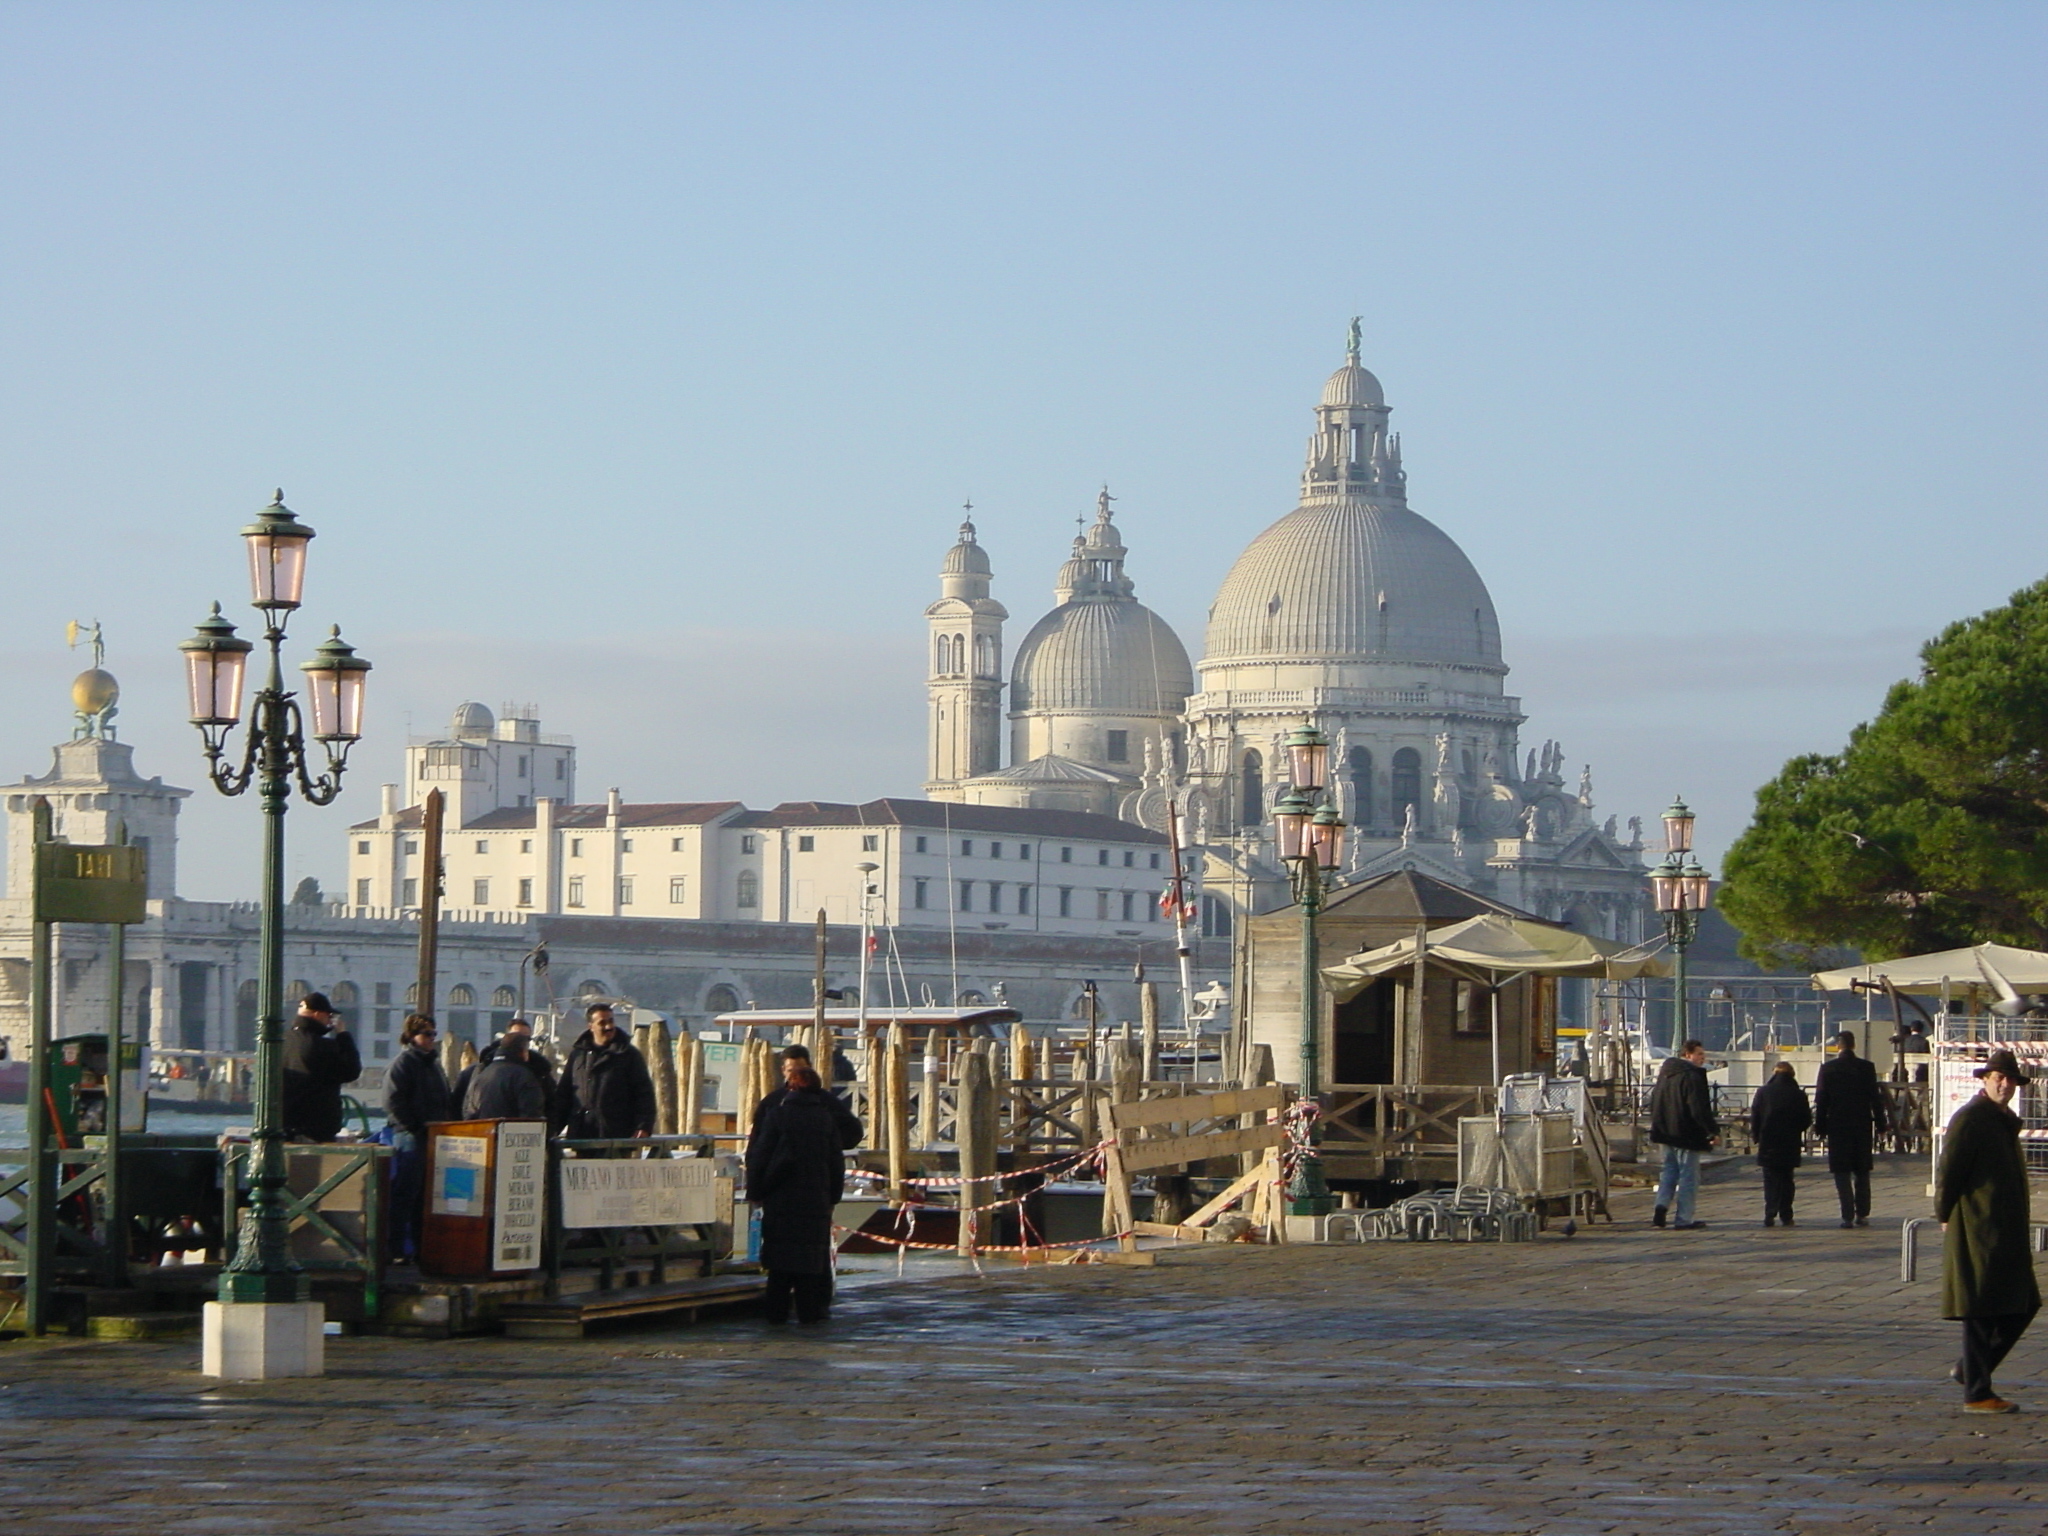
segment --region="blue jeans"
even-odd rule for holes
[[[1656,1204],[1659,1208],[1672,1207],[1675,1190],[1675,1208],[1670,1215],[1679,1226],[1692,1223],[1698,1186],[1701,1154],[1698,1150],[1664,1146],[1664,1158],[1657,1188]]]

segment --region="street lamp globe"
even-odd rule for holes
[[[1311,725],[1292,730],[1282,745],[1288,759],[1290,778],[1294,789],[1305,795],[1312,795],[1326,784],[1326,778],[1329,743],[1324,733]]]
[[[1317,866],[1326,873],[1333,873],[1341,866],[1345,824],[1333,806],[1325,805],[1313,817],[1309,833],[1309,842]]]
[[[1308,832],[1314,813],[1314,807],[1298,786],[1289,791],[1275,806],[1273,814],[1280,859],[1291,863],[1302,859],[1307,849]]]
[[[340,638],[336,625],[311,659],[300,664],[301,673],[305,674],[316,739],[332,744],[351,744],[361,738],[367,672],[372,666]]]
[[[1676,855],[1672,855],[1652,870],[1649,876],[1655,910],[1661,913],[1669,913],[1683,910],[1684,888],[1684,871]]]
[[[219,603],[214,603],[210,614],[197,625],[194,635],[179,645],[186,659],[191,722],[205,730],[229,728],[240,722],[244,676],[252,643],[237,636],[235,626],[222,616]]]
[[[1684,909],[1696,913],[1705,911],[1710,901],[1710,876],[1694,857],[1687,861],[1682,877]]]
[[[1692,852],[1695,816],[1680,798],[1675,798],[1674,803],[1663,814],[1662,818],[1665,826],[1668,850],[1675,854],[1686,854]]]
[[[256,521],[242,530],[249,556],[253,606],[274,613],[290,612],[301,605],[305,572],[307,545],[315,531],[303,523],[283,504],[281,489],[274,493],[273,501],[259,513]]]

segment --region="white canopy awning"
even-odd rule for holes
[[[1989,943],[1970,947],[1869,963],[1813,974],[1813,986],[1822,991],[1848,991],[1857,983],[1887,983],[1900,992],[1940,994],[1945,987],[1959,990],[1972,986],[1984,986],[2007,998],[2015,993],[2048,992],[2048,953]]]
[[[1489,913],[1426,934],[1424,962],[1456,972],[1491,988],[1524,974],[1623,979],[1668,973],[1666,965],[1651,954],[1649,946],[1628,946],[1575,933],[1570,930]],[[1377,977],[1413,967],[1417,958],[1417,937],[1409,936],[1377,949],[1357,954],[1321,972],[1335,1002],[1349,1001]]]

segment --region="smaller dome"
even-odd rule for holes
[[[120,696],[119,684],[112,674],[102,669],[94,668],[81,673],[72,681],[71,694],[75,709],[82,715],[96,715],[114,705]]]
[[[451,725],[451,734],[458,738],[488,736],[494,728],[495,720],[492,713],[486,706],[476,702],[465,702],[458,706],[453,715]]]
[[[1372,373],[1356,363],[1348,363],[1330,376],[1324,390],[1321,403],[1325,407],[1361,407],[1384,408],[1385,402],[1382,386]]]
[[[940,575],[973,575],[986,576],[992,573],[991,563],[985,550],[978,544],[972,522],[962,524],[958,542],[947,551]]]

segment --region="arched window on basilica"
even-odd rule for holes
[[[1265,799],[1262,756],[1256,749],[1246,751],[1242,760],[1241,775],[1241,825],[1248,830],[1262,825],[1265,818]]]
[[[1350,818],[1356,827],[1370,827],[1374,822],[1373,759],[1370,750],[1363,747],[1353,747],[1347,752],[1346,773],[1351,795]]]
[[[996,640],[990,635],[978,635],[974,641],[975,664],[975,675],[984,678],[993,678],[999,676],[999,668]]]
[[[1398,817],[1405,817],[1408,806],[1420,804],[1422,766],[1420,753],[1415,748],[1402,748],[1395,753],[1392,760],[1391,789],[1391,811]]]
[[[728,984],[721,983],[713,986],[706,992],[703,1006],[706,1013],[716,1015],[735,1012],[740,1009],[741,999],[736,989]]]

